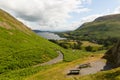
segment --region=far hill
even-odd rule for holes
[[[4,11],[2,10],[0,10],[0,74],[5,72],[9,70],[20,69],[18,68],[23,68],[35,65],[39,63],[42,63],[54,58],[58,55],[56,51],[56,50],[60,48],[60,47],[39,36],[37,35],[30,29],[13,17]]]
[[[116,14],[114,15],[109,15],[101,17],[100,17],[96,19],[92,22],[86,23],[84,24],[74,31],[63,33],[62,34],[60,33],[61,36],[65,36],[65,37],[73,39],[86,40],[93,41],[91,42],[103,43],[107,40],[112,41],[110,42],[115,42],[117,38],[120,38],[120,14]]]

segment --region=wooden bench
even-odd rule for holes
[[[70,72],[66,75],[76,75],[80,74],[80,70],[78,69],[76,70],[70,70]]]

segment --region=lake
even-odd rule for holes
[[[56,40],[62,40],[67,38],[62,38],[58,35],[54,33],[50,32],[38,32],[37,34],[47,39]]]

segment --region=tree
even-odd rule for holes
[[[91,46],[87,46],[86,48],[85,46],[86,51],[92,51],[92,47]]]

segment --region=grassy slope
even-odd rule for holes
[[[28,66],[32,65],[49,60],[50,59],[57,56],[56,51],[54,50],[58,49],[62,49],[61,48],[54,44],[49,42],[46,40],[42,38],[41,38],[32,32],[26,27],[21,23],[16,21],[16,19],[15,19],[8,14],[0,10],[0,56],[0,72],[3,74],[0,74],[0,80],[22,80],[27,77],[28,77],[27,80],[33,80],[31,79],[37,80],[41,80],[39,79],[46,80],[50,80],[52,79],[55,80],[55,79],[60,80],[74,80],[72,76],[72,78],[66,78],[65,75],[67,74],[62,71],[75,66],[77,66],[75,65],[83,62],[84,61],[89,59],[84,57],[87,57],[85,56],[93,55],[92,53],[88,54],[85,52],[80,51],[62,50],[64,53],[64,61],[72,61],[67,63],[65,62],[62,63],[49,66],[41,66],[36,68],[30,67]],[[83,77],[77,77],[78,80],[98,80],[98,78],[99,78],[103,80],[114,80],[114,77],[118,76],[116,80],[119,80],[119,67],[118,69],[114,71],[114,70],[106,72],[103,72],[96,74]],[[7,70],[13,70],[8,72]],[[113,76],[113,73],[117,73],[114,75]],[[111,77],[110,78],[107,76],[111,76]],[[102,75],[106,75],[105,77]],[[79,59],[80,60],[77,60],[75,59]],[[52,78],[50,79],[50,76]],[[21,69],[18,68],[23,68]],[[78,58],[82,58],[80,59]],[[6,24],[3,24],[4,23]],[[25,68],[26,67],[28,68]],[[17,70],[14,70],[15,69]],[[38,74],[35,74],[36,73]],[[49,74],[50,73],[52,74]],[[36,75],[33,75],[34,74]],[[32,75],[34,76],[31,76]],[[56,76],[53,76],[54,75]],[[32,77],[29,77],[30,76]],[[96,77],[93,77],[94,76]]]
[[[120,68],[114,69],[112,70],[99,72],[95,74],[92,74],[84,76],[71,76],[69,77],[66,75],[68,71],[69,70],[73,68],[77,65],[81,63],[92,61],[99,59],[102,55],[100,54],[99,54],[95,55],[95,56],[92,60],[90,57],[82,58],[79,59],[68,63],[64,63],[53,65],[52,67],[50,66],[44,70],[40,71],[36,74],[32,76],[30,76],[27,78],[24,79],[27,80],[41,80],[39,79],[44,80],[120,80]],[[50,71],[50,75],[49,73]]]
[[[90,23],[89,23],[83,26],[83,28],[76,30],[75,34],[76,33],[78,33],[80,35],[81,33],[81,37],[86,37],[83,35],[88,34],[91,38],[95,39],[94,38],[102,39],[101,38],[105,39],[103,38],[114,37],[120,37],[119,33],[120,34],[119,30],[120,32],[120,26],[119,28],[120,24],[119,21],[111,21],[107,20],[109,21],[104,21],[98,22],[100,21],[96,22],[98,21]],[[104,32],[104,36],[103,34]]]
[[[49,60],[57,56],[56,49],[59,49],[60,47],[48,41],[47,40],[40,37],[34,33],[28,28],[25,25],[18,21],[7,13],[1,10],[0,11],[0,73],[3,73],[9,71],[7,70],[12,70],[22,68],[28,67],[35,64],[44,62]]]
[[[28,28],[23,24],[20,22],[19,22],[14,18],[5,12],[1,10],[0,11],[0,56],[1,54],[0,59],[0,80],[19,80],[23,79],[23,78],[34,74],[40,71],[43,71],[47,69],[52,68],[57,65],[46,66],[41,66],[37,68],[30,67],[30,66],[47,61],[57,56],[56,51],[57,49],[62,50],[62,51],[64,54],[64,59],[65,63],[66,61],[68,62],[81,58],[85,57],[92,54],[92,53],[82,51],[76,50],[65,50],[54,44],[38,36],[34,33]],[[62,66],[60,63],[61,66],[58,67],[62,67],[63,63]]]
[[[87,41],[82,41],[81,40],[82,44],[81,46],[85,47],[88,46],[93,46],[99,47],[103,46],[95,43],[94,43]]]
[[[64,50],[64,56],[67,56],[65,57],[64,58],[64,62],[63,62],[56,64],[48,66],[44,66],[36,67],[37,68],[31,67],[22,69],[16,70],[10,72],[6,72],[6,73],[0,75],[0,80],[22,80],[26,79],[27,76],[27,80],[57,80],[55,79],[60,80],[66,80],[67,78],[65,77],[67,73],[66,70],[68,71],[71,68],[77,65],[78,64],[82,63],[82,62],[91,60],[91,57],[89,56],[93,55],[97,57],[97,58],[94,59],[100,58],[99,57],[104,54],[99,54],[99,53],[103,53],[106,51],[97,52],[97,53],[87,52],[87,55],[86,52],[82,51],[78,51],[78,50],[73,52],[70,50]]]
[[[90,55],[85,57],[81,57],[80,59],[72,61],[72,62],[63,63],[54,65],[53,67],[42,71],[40,71],[36,74],[25,79],[26,80],[40,80],[38,79],[45,80],[75,80],[73,78],[76,76],[67,76],[68,71],[71,69],[77,67],[75,66],[85,62],[93,61],[100,58],[102,55],[101,54],[97,54],[93,56],[97,56],[96,57],[91,59]]]
[[[119,37],[120,39],[120,34],[119,36],[120,32],[120,21],[119,17],[120,19],[120,14],[118,14],[114,15],[104,16],[96,19],[95,21],[83,24],[81,27],[74,31],[63,33],[59,35],[72,38],[79,39],[84,39],[82,40],[86,39],[84,40],[93,39],[105,39],[109,37],[116,38],[118,38]]]

